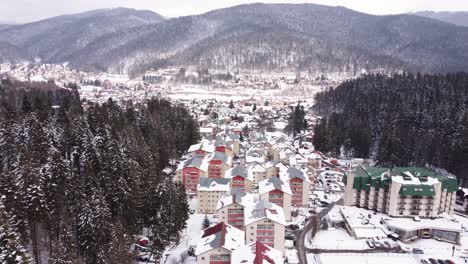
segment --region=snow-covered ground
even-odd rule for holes
[[[294,264],[299,263],[298,255],[297,254],[297,250],[295,249],[287,249],[285,252],[285,257],[287,257],[288,261],[289,264]]]
[[[369,249],[364,240],[356,240],[351,236],[343,229],[331,229],[329,230],[320,230],[316,235],[311,244],[309,237],[306,237],[305,246],[308,248],[331,249],[343,249],[360,250]]]
[[[166,264],[177,264],[175,263],[189,264],[196,263],[195,257],[185,257],[187,251],[191,246],[196,247],[196,246],[201,238],[202,225],[205,215],[196,213],[192,214],[187,222],[187,228],[183,232],[180,241],[178,245],[173,245],[166,250],[163,254],[163,256],[168,256]],[[196,211],[197,207],[197,199],[195,198],[189,201],[190,205],[190,209]],[[214,219],[208,215],[208,217],[212,223],[216,222],[216,219]]]
[[[339,253],[341,254],[318,254],[320,255],[309,254],[307,255],[309,264],[337,264],[341,263],[352,264],[420,264],[420,257],[408,254],[381,253],[369,254]]]
[[[196,99],[210,99],[215,98],[220,101],[228,101],[232,100],[236,101],[248,98],[253,98],[265,100],[267,99],[282,98],[288,97],[289,98],[299,98],[302,100],[308,100],[312,102],[315,94],[323,90],[325,88],[318,86],[309,86],[305,88],[299,93],[291,87],[285,87],[278,89],[265,90],[255,89],[247,86],[227,87],[214,87],[210,85],[185,85],[184,84],[171,87],[170,92],[167,96],[173,99],[185,99],[189,100]]]

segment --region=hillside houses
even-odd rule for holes
[[[200,115],[204,108],[209,108],[211,112],[218,112],[218,117],[210,116],[202,120],[203,138],[187,150],[187,159],[179,163],[176,180],[183,182],[188,194],[197,198],[197,213],[209,215],[215,220],[211,227],[203,231],[202,239],[197,248],[196,253],[198,263],[231,263],[250,263],[252,255],[256,255],[255,259],[261,259],[268,256],[257,250],[267,250],[275,261],[269,263],[282,263],[285,251],[285,239],[286,227],[299,221],[292,216],[292,211],[310,208],[310,204],[312,184],[315,180],[316,169],[322,166],[316,161],[322,157],[312,153],[313,149],[302,149],[296,141],[282,132],[271,132],[261,126],[260,116],[273,119],[282,116],[272,107],[261,107],[262,111],[252,112],[252,106],[239,106],[236,116],[229,116],[233,111],[220,102],[206,102],[197,110]],[[226,235],[230,227],[242,231],[243,240],[240,247],[225,248],[217,242],[208,247],[204,238],[214,232]],[[238,254],[245,251],[245,255]]]

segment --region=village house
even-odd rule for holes
[[[259,185],[259,194],[261,199],[276,204],[284,209],[284,216],[287,222],[291,220],[291,210],[292,196],[293,194],[289,185],[289,184],[276,177],[272,177],[267,179],[260,182]]]
[[[202,231],[202,237],[197,246],[195,252],[198,264],[231,264],[231,255],[233,251],[245,245],[244,242],[244,232],[241,230],[223,222],[221,222]]]
[[[198,201],[198,213],[203,214],[214,214],[217,212],[216,207],[217,209],[217,204],[220,198],[226,195],[231,191],[229,186],[230,180],[223,178],[200,178],[197,191]]]

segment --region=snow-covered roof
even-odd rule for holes
[[[275,222],[282,225],[286,226],[286,223],[283,208],[277,205],[265,200],[261,200],[245,208],[244,211],[244,220],[246,225],[253,223],[266,218]]]
[[[340,206],[340,212],[345,220],[353,231],[357,237],[366,237],[385,236],[391,233],[387,227],[408,231],[415,231],[421,229],[430,229],[443,230],[455,232],[462,232],[462,226],[460,223],[452,221],[449,216],[434,218],[435,219],[423,218],[415,222],[413,218],[403,217],[389,217],[388,215],[379,213],[375,214],[373,211],[367,210],[361,208],[345,206]],[[369,219],[368,215],[372,215]],[[383,224],[379,221],[383,220]]]
[[[239,193],[234,193],[231,195],[223,197],[218,201],[217,206],[217,210],[218,210],[225,207],[230,205],[236,203],[243,206],[244,207],[246,207],[254,203],[259,198],[254,195],[254,194],[243,192],[237,192]]]
[[[195,152],[193,151],[201,150],[209,153],[213,153],[215,150],[215,149],[214,145],[203,142],[197,144],[191,145],[188,151],[188,153]]]
[[[297,178],[309,183],[311,183],[310,180],[305,171],[299,169],[294,167],[291,167],[287,169],[287,170],[284,174],[280,174],[283,179],[289,180]]]
[[[226,171],[225,176],[225,178],[232,178],[238,176],[240,176],[249,180],[252,180],[248,178],[248,172],[242,165],[238,165]]]
[[[210,250],[218,248],[223,248],[230,251],[234,251],[244,245],[244,233],[243,231],[223,222],[222,222],[203,230],[202,238],[199,242],[196,248],[195,254],[198,255],[202,254]]]
[[[225,192],[229,192],[230,188],[230,179],[222,178],[212,178],[200,177],[199,182],[197,190],[200,191],[214,191]]]
[[[255,162],[253,163],[248,167],[248,171],[249,173],[254,172],[266,172],[266,170],[264,166],[260,163],[259,162]]]
[[[232,252],[231,260],[231,264],[280,264],[284,263],[284,259],[283,259],[281,251],[270,247],[258,241],[241,247]]]
[[[260,182],[259,183],[259,194],[264,194],[276,189],[281,191],[284,193],[292,195],[292,192],[290,187],[289,184],[281,180],[280,178],[276,177],[271,177],[267,179]]]
[[[221,161],[221,162],[230,166],[232,166],[232,158],[229,156],[221,152],[217,151],[207,156],[207,158],[209,161],[214,160]]]
[[[213,127],[200,127],[200,133],[213,133],[214,129]]]
[[[198,155],[194,155],[193,157],[186,160],[178,165],[177,171],[179,171],[183,169],[184,168],[197,168],[205,172],[208,170],[208,161],[207,159],[203,157]]]

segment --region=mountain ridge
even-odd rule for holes
[[[53,63],[69,62],[73,66],[89,70],[99,70],[137,75],[148,69],[166,66],[186,66],[211,67],[225,70],[242,69],[332,71],[348,71],[356,73],[363,71],[383,71],[388,72],[407,71],[443,72],[468,70],[468,48],[465,44],[468,40],[468,28],[459,27],[434,19],[408,14],[380,16],[366,14],[343,7],[336,7],[313,4],[269,4],[255,3],[214,10],[199,15],[165,19],[145,19],[140,23],[135,22],[134,14],[127,10],[121,11],[125,19],[119,20],[122,15],[113,16],[108,20],[87,14],[78,24],[69,22],[70,28],[62,28],[61,34],[42,34],[35,38],[29,37],[29,42],[22,41],[1,33],[0,40],[27,50],[29,54],[40,57],[45,61]],[[95,22],[99,27],[106,23],[117,25],[116,20],[124,23],[117,29],[112,28],[88,38],[83,32],[94,32],[83,26]],[[15,27],[4,29],[0,33],[14,32]],[[67,16],[58,19],[75,19]],[[128,21],[134,21],[130,26]]]
[[[414,12],[410,14],[412,14],[424,17],[426,17],[449,23],[460,26],[468,27],[468,11],[443,11],[439,12],[429,11],[420,11],[418,12]]]

